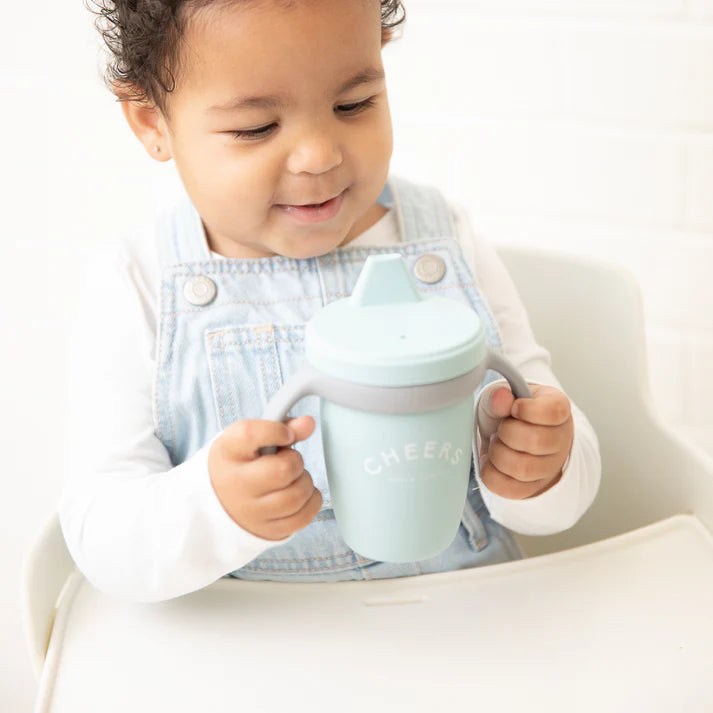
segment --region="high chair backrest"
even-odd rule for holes
[[[513,246],[499,246],[498,251],[514,281],[527,309],[536,340],[551,352],[553,369],[568,396],[585,412],[599,438],[602,461],[602,483],[594,504],[574,527],[562,533],[545,537],[518,537],[525,551],[531,555],[561,550],[613,536],[679,513],[695,513],[709,528],[713,528],[713,462],[707,454],[666,427],[655,409],[650,392],[642,298],[639,286],[633,274],[619,265],[568,254]]]

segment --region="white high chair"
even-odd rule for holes
[[[555,713],[561,711],[712,711],[713,700],[713,459],[666,428],[654,410],[649,392],[640,291],[632,274],[617,266],[559,253],[503,246],[498,250],[520,291],[538,341],[549,349],[562,387],[586,413],[599,436],[603,465],[602,487],[593,506],[576,526],[556,536],[518,539],[529,558],[520,561],[453,572],[385,580],[305,584],[243,581],[225,578],[198,592],[158,604],[126,604],[97,592],[76,569],[66,549],[56,516],[50,519],[26,560],[24,616],[30,649],[39,684],[35,713],[230,711],[427,711],[480,709]]]

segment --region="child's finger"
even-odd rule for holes
[[[497,468],[493,464],[488,457],[483,457],[480,466],[480,476],[482,481],[486,488],[497,495],[511,499],[525,499],[531,497],[540,491],[546,482],[541,480],[529,481],[521,481],[502,472]]]
[[[258,457],[260,448],[273,446],[286,447],[306,437],[308,429],[306,424],[300,419],[292,419],[292,425],[264,419],[245,419],[234,422],[227,427],[221,436],[220,448],[225,457],[237,461],[250,461]]]
[[[561,452],[568,442],[568,430],[560,426],[544,426],[533,424],[513,418],[505,418],[498,427],[497,436],[504,444],[516,451],[528,453],[534,455],[551,455]]]
[[[560,390],[552,386],[530,385],[532,398],[526,398],[516,399],[512,405],[512,416],[519,420],[538,425],[553,426],[558,426],[566,422],[571,417],[571,404],[569,398]]]
[[[493,466],[501,473],[517,481],[527,483],[550,478],[561,468],[563,457],[560,452],[544,455],[534,455],[515,450],[509,447],[498,438],[492,438],[490,444],[488,456]]]

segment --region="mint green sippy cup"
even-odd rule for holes
[[[465,503],[471,463],[471,447],[475,423],[474,394],[488,368],[505,376],[516,398],[532,397],[526,382],[510,362],[487,345],[484,326],[475,310],[451,298],[420,294],[400,253],[368,256],[351,296],[326,305],[314,315],[305,328],[305,362],[271,399],[262,418],[283,422],[294,404],[306,395],[320,396],[320,418],[327,475],[336,522],[344,541],[356,552],[369,559],[399,563],[431,558],[446,549],[456,536]],[[259,453],[276,453],[276,447],[263,447]]]

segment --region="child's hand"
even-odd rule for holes
[[[480,400],[478,412],[478,427],[481,435],[480,456],[480,476],[486,487],[497,495],[513,499],[524,499],[538,495],[554,485],[559,480],[563,466],[569,454],[574,435],[574,426],[569,399],[563,392],[551,386],[529,384],[533,398],[515,399],[508,385],[494,389]]]
[[[266,420],[240,420],[229,425],[214,441],[209,450],[208,465],[211,483],[223,507],[233,520],[243,528],[264,539],[279,540],[307,526],[321,509],[322,495],[314,486],[311,476],[305,469],[301,454],[289,446],[298,441],[304,440],[314,431],[315,423],[311,416],[303,416],[284,423]],[[278,446],[277,453],[259,456],[258,449],[264,446]],[[288,426],[294,432],[294,437],[290,436]]]

